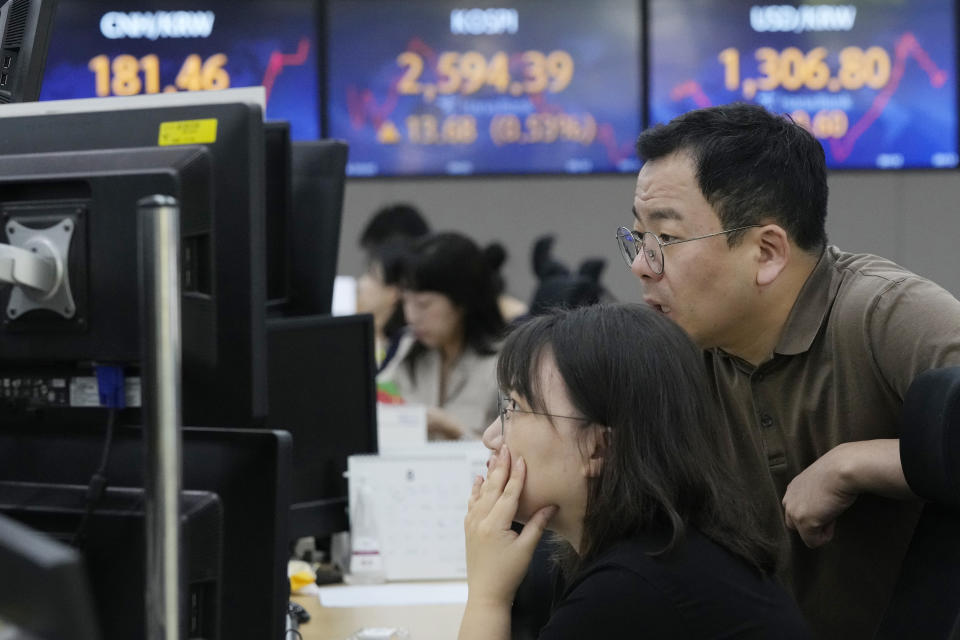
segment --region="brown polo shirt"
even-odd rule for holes
[[[939,286],[877,256],[848,254],[828,246],[800,293],[771,359],[757,367],[716,349],[705,353],[706,363],[732,437],[740,469],[765,517],[765,528],[773,535],[785,537],[783,578],[792,589],[817,638],[871,638],[886,606],[919,512],[919,503],[862,495],[837,521],[834,540],[818,549],[808,549],[796,533],[785,531],[781,501],[790,480],[834,446],[844,442],[899,437],[901,400],[914,377],[927,369],[960,364],[960,302]]]

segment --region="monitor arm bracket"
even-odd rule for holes
[[[46,309],[68,319],[75,315],[76,308],[69,284],[69,276],[67,268],[69,247],[75,226],[72,220],[61,220],[52,226],[42,229],[27,227],[14,220],[6,220],[6,231],[10,244],[0,243],[0,282],[14,285],[6,310],[8,320],[14,320],[33,310]]]

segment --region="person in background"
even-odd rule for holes
[[[404,401],[427,405],[428,436],[432,439],[479,438],[487,424],[496,414],[496,385],[494,373],[497,347],[506,326],[497,303],[497,292],[501,282],[499,271],[506,254],[498,243],[481,250],[472,240],[458,233],[448,232],[425,237],[413,246],[401,277],[403,309],[408,325],[394,356],[376,378],[379,385],[391,384]]]
[[[360,236],[359,245],[366,256],[366,269],[356,282],[356,312],[373,314],[375,351],[378,368],[383,368],[396,350],[402,330],[406,323],[400,301],[399,279],[404,258],[413,242],[430,233],[429,225],[418,208],[408,203],[394,203],[381,208],[369,219]]]
[[[646,306],[592,305],[536,317],[519,325],[505,340],[496,373],[501,390],[500,416],[484,431],[483,442],[492,451],[486,479],[476,478],[465,519],[468,598],[460,629],[459,640],[511,638],[510,605],[545,527],[557,535],[567,586],[539,638],[809,638],[809,633],[796,604],[772,575],[776,558],[775,546],[759,535],[751,505],[732,469],[699,351],[679,327]],[[513,520],[526,523],[519,534],[510,528]]]
[[[396,350],[406,322],[400,300],[400,282],[405,262],[411,250],[411,241],[398,238],[381,243],[370,249],[367,269],[357,282],[357,312],[373,314],[375,351],[378,369],[382,369],[389,362]]]
[[[383,206],[374,213],[368,221],[360,235],[359,244],[361,249],[369,254],[374,249],[385,242],[397,240],[414,240],[430,234],[430,226],[419,209],[412,204],[399,202]]]
[[[430,226],[419,209],[415,205],[400,202],[384,206],[371,217],[360,236],[359,245],[366,255],[367,268],[357,281],[356,302],[356,313],[370,313],[374,315],[375,329],[375,351],[379,368],[383,368],[396,350],[399,336],[397,329],[405,325],[396,279],[404,252],[418,239],[429,234]],[[501,314],[508,322],[527,313],[527,304],[506,292],[505,280],[501,277],[497,281],[497,299]]]
[[[532,269],[538,280],[529,308],[529,315],[540,315],[555,308],[570,308],[614,301],[601,282],[601,276],[606,266],[606,258],[593,258],[584,260],[575,272],[552,256],[552,249],[555,238],[551,235],[544,235],[536,239],[531,255]]]
[[[899,421],[904,394],[913,380],[927,369],[960,364],[960,302],[939,286],[877,256],[847,253],[827,244],[825,229],[828,193],[824,150],[810,133],[792,121],[754,105],[738,104],[694,110],[644,132],[637,142],[642,161],[634,195],[632,227],[616,231],[621,252],[642,285],[645,303],[686,330],[700,347],[725,425],[736,449],[737,467],[765,515],[764,530],[781,539],[785,561],[783,576],[819,638],[872,638],[892,593],[921,506],[906,484],[899,457]]]

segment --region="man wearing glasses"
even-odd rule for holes
[[[641,281],[645,301],[680,325],[702,347],[724,420],[729,428],[737,465],[765,518],[770,535],[783,541],[784,577],[818,637],[871,638],[890,596],[921,506],[905,482],[899,459],[898,421],[903,395],[914,378],[926,369],[960,364],[960,303],[944,289],[880,257],[846,253],[826,243],[827,186],[824,153],[816,139],[798,125],[756,106],[737,104],[692,111],[642,134],[637,143],[643,161],[634,197],[633,228],[619,227],[616,240],[628,266]]]

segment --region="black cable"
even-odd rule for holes
[[[71,541],[72,546],[79,547],[83,542],[88,521],[100,500],[107,486],[106,473],[112,441],[117,412],[115,408],[108,408],[106,437],[99,467],[92,476],[88,485],[85,504],[85,511]]]

